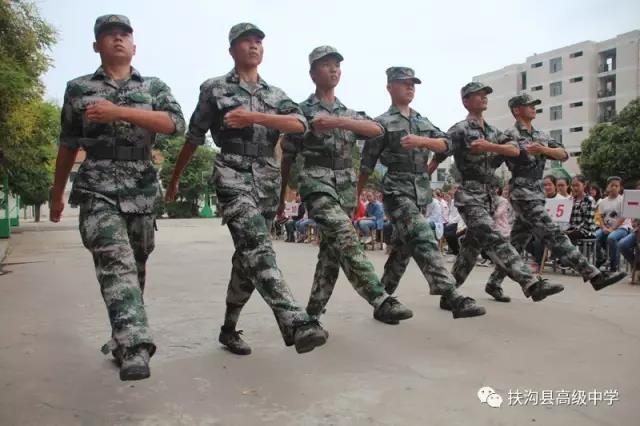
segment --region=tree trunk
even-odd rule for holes
[[[34,221],[36,222],[40,222],[40,216],[41,208],[41,204],[36,204],[34,207]]]

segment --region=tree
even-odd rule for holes
[[[169,217],[198,217],[198,202],[204,195],[207,188],[212,193],[215,188],[209,177],[213,169],[217,152],[206,144],[196,150],[190,162],[185,169],[181,177],[175,202],[167,203],[166,207]],[[164,159],[160,173],[160,178],[164,187],[168,187],[180,151],[186,139],[181,136],[164,140],[164,148],[162,152]]]
[[[592,128],[588,138],[583,141],[579,161],[580,168],[587,179],[604,187],[608,176],[615,175],[622,177],[623,181],[630,183],[640,181],[640,97],[629,103],[610,123],[602,123]]]
[[[0,106],[0,175],[19,167],[38,167],[40,153],[26,149],[22,142],[32,134],[37,114],[32,114],[28,105],[41,99],[43,87],[39,78],[50,67],[50,59],[45,52],[55,43],[56,31],[41,18],[37,9],[33,3],[23,0],[1,0],[0,5]]]
[[[28,134],[23,134],[18,141],[28,157],[28,162],[21,164],[17,164],[9,170],[10,189],[21,197],[23,204],[35,206],[35,221],[38,222],[40,218],[40,206],[49,199],[49,191],[53,182],[53,172],[55,164],[56,141],[60,132],[60,107],[50,103],[37,101],[23,106],[19,111],[31,124]]]

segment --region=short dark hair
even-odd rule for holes
[[[573,179],[575,179],[586,185],[587,182],[585,176],[583,175],[578,174],[574,176]]]
[[[613,181],[617,181],[622,182],[622,178],[618,176],[611,176],[607,178],[607,184],[608,184]]]
[[[545,176],[544,176],[543,180],[545,179],[549,179],[555,186],[556,182],[556,177],[554,175],[550,174]]]

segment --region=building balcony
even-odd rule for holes
[[[611,122],[615,116],[616,114],[615,110],[610,112],[602,113],[598,115],[598,123],[600,123]]]
[[[599,65],[598,69],[598,73],[606,73],[615,71],[615,65],[607,64],[608,63],[603,63]]]
[[[597,93],[597,97],[600,98],[605,98],[615,96],[616,92],[615,90],[609,89],[607,90],[599,90]]]

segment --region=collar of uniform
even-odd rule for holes
[[[401,112],[397,106],[393,105],[391,105],[388,110],[388,114],[393,114],[400,115],[406,118]],[[419,113],[411,108],[410,109],[410,117],[408,118],[419,118],[421,117]]]
[[[318,104],[320,104],[324,109],[324,105],[314,92],[307,99],[307,101],[310,106],[314,106]],[[340,101],[338,97],[335,97],[335,98],[332,111],[346,109],[346,106]]]
[[[100,66],[94,73],[91,78],[93,80],[101,79],[102,80],[110,80],[111,78],[106,75],[102,66]],[[143,81],[143,77],[141,75],[138,70],[133,67],[131,67],[131,79],[134,79],[139,81]]]
[[[467,117],[467,121],[472,128],[477,128],[482,129],[482,127],[479,122],[479,121],[474,118]],[[491,129],[493,128],[486,120],[482,120],[484,121],[484,129]]]
[[[516,121],[515,126],[515,127],[520,133],[524,133],[523,132],[531,136],[533,136],[536,131],[536,130],[532,125],[532,128],[530,132],[529,131],[526,127],[522,126],[521,123]]]
[[[240,79],[238,74],[235,68],[233,68],[226,76],[226,81],[229,83],[240,84]],[[269,88],[269,86],[266,81],[264,81],[258,74],[258,84],[264,88]]]

